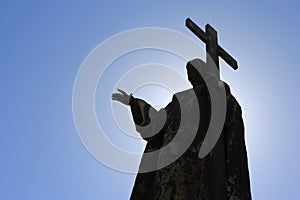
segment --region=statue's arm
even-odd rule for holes
[[[150,122],[150,119],[148,115],[151,108],[151,105],[144,101],[145,100],[135,98],[131,95],[133,94],[128,94],[124,91],[120,89],[118,89],[118,92],[112,94],[112,100],[117,101],[125,105],[130,106],[135,124],[139,126],[144,126]]]
[[[163,132],[163,128],[167,118],[167,115],[165,109],[160,109],[159,111],[155,110],[152,106],[145,101],[144,100],[133,97],[132,94],[128,94],[119,88],[118,91],[120,93],[113,93],[112,96],[112,100],[114,100],[126,105],[130,106],[132,115],[136,128],[136,130],[140,133],[141,137],[147,141],[152,143],[156,143],[161,140],[161,139]]]
[[[136,129],[140,134],[142,138],[151,143],[160,143],[163,133],[163,128],[167,118],[167,115],[165,109],[161,109],[158,111],[145,101],[141,99],[131,96],[129,102],[130,107],[134,122],[135,123]]]

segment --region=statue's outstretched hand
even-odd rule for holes
[[[112,96],[112,100],[118,101],[124,104],[125,105],[129,105],[129,101],[131,96],[131,93],[130,95],[123,91],[124,90],[118,89],[117,89],[119,93],[113,93]]]

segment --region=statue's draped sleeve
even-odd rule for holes
[[[148,149],[152,151],[160,148],[162,140],[164,129],[164,127],[166,123],[167,117],[167,113],[165,108],[163,108],[157,111],[149,104],[145,101],[141,99],[131,96],[129,104],[131,109],[131,111],[135,125],[136,129],[139,133],[143,139],[145,139],[148,143],[147,142]]]

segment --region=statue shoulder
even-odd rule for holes
[[[189,98],[193,95],[195,94],[195,92],[193,88],[192,88],[179,92],[175,93],[173,96],[172,102],[174,100],[180,101],[183,101],[184,99]]]

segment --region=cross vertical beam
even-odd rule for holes
[[[216,65],[219,70],[218,48],[218,42],[217,33],[208,23],[205,27],[206,35],[206,62],[208,66],[212,66]]]

